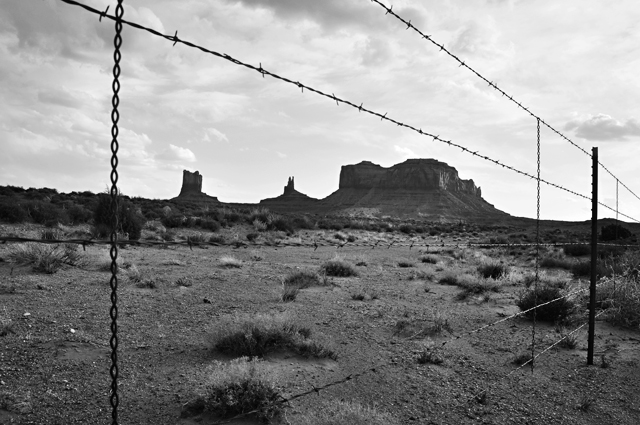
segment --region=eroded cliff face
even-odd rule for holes
[[[388,168],[366,161],[353,165],[342,166],[339,185],[339,189],[371,189],[375,188],[384,189],[418,190],[443,190],[453,192],[460,192],[475,196],[481,197],[481,189],[474,184],[473,180],[461,180],[456,169],[442,162],[432,159],[409,159],[404,162]]]
[[[342,166],[340,177],[339,189],[321,201],[322,205],[333,210],[341,210],[348,213],[359,210],[375,209],[381,213],[402,216],[416,216],[439,220],[449,220],[477,218],[495,219],[509,216],[498,210],[482,198],[481,189],[471,180],[465,180],[460,178],[455,168],[434,159],[411,159],[388,168],[366,161],[353,165]]]
[[[202,194],[202,177],[197,170],[193,173],[183,169],[183,180],[181,190],[179,196],[184,196],[190,194]]]

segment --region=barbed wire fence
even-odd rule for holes
[[[111,283],[111,359],[112,363],[110,371],[112,381],[110,399],[112,410],[112,423],[117,425],[118,417],[117,411],[119,403],[117,382],[118,378],[117,351],[118,346],[117,331],[117,279],[116,274],[118,247],[124,245],[147,246],[188,246],[191,250],[195,246],[233,246],[237,248],[255,245],[237,241],[228,244],[210,241],[206,242],[188,239],[184,241],[119,241],[117,231],[117,212],[118,119],[120,59],[121,31],[123,25],[142,30],[172,42],[174,46],[179,43],[225,60],[237,65],[294,86],[336,102],[338,106],[342,104],[366,113],[429,138],[434,142],[444,143],[461,151],[536,181],[537,185],[536,243],[526,244],[490,244],[475,242],[444,244],[430,244],[416,240],[392,241],[385,248],[398,247],[445,247],[501,247],[536,246],[535,267],[535,286],[539,280],[539,259],[541,246],[583,245],[588,243],[571,242],[544,244],[540,240],[540,183],[566,192],[574,196],[589,200],[615,213],[617,222],[619,215],[635,222],[640,222],[631,216],[620,212],[618,202],[618,184],[640,200],[638,196],[592,155],[565,136],[496,85],[476,71],[455,55],[392,10],[377,0],[370,0],[385,9],[386,13],[401,21],[423,38],[435,45],[508,99],[536,119],[538,132],[537,145],[537,175],[531,174],[439,136],[376,111],[363,107],[363,103],[359,104],[322,91],[290,78],[284,77],[267,70],[260,64],[256,66],[177,37],[178,31],[173,35],[163,34],[151,28],[123,19],[122,0],[118,0],[115,16],[108,14],[108,9],[101,11],[73,0],[59,0],[65,3],[76,6],[99,16],[100,20],[107,18],[115,21],[114,56],[112,114],[111,196],[112,200],[111,208],[113,216],[112,230],[109,241],[88,239],[42,239],[1,236],[0,242],[76,243],[84,246],[110,244],[112,278]],[[540,177],[540,123],[591,158],[616,180],[616,207],[611,207],[595,199]],[[453,337],[442,344],[441,349],[451,342],[483,331],[533,311],[532,344],[531,359],[499,380],[505,379],[530,364],[532,369],[537,358],[586,325],[582,325],[536,354],[535,349],[535,317],[537,309],[592,289],[593,287],[569,292],[563,296],[538,305],[536,300],[534,307]],[[278,403],[287,403],[295,399],[315,393],[373,372],[389,362],[381,362],[340,379],[282,399]],[[374,249],[381,244],[348,242],[333,244],[316,240],[312,244],[285,242],[274,246],[315,247],[330,246],[340,249],[346,246],[362,246]],[[638,245],[623,245],[591,243],[592,250],[608,245],[630,247]],[[256,411],[243,413],[237,417],[245,416]],[[227,423],[234,418],[218,423]],[[610,282],[604,281],[595,286]],[[595,316],[604,314],[604,310]]]

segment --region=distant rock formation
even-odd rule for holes
[[[202,194],[202,181],[203,177],[197,170],[193,173],[183,169],[183,180],[181,190],[179,196],[184,196],[190,194]]]
[[[287,185],[284,188],[284,195],[291,194],[295,192],[294,185],[294,177],[289,177]]]
[[[260,201],[260,205],[268,207],[275,210],[305,210],[311,208],[312,210],[319,200],[308,196],[307,195],[297,191],[294,187],[294,177],[289,177],[287,185],[284,188],[283,194],[277,197],[264,199]]]
[[[197,171],[192,173],[186,170],[183,170],[183,179],[180,194],[175,199],[184,199],[184,198],[205,200],[218,202],[217,197],[212,197],[202,192],[202,188],[203,176]]]
[[[471,180],[461,180],[456,169],[435,159],[410,159],[402,163],[386,168],[368,161],[364,161],[358,164],[342,166],[340,177],[339,189],[321,201],[323,205],[335,209],[352,210],[376,208],[382,213],[404,216],[421,216],[427,218],[443,220],[454,219],[507,217],[507,214],[498,210],[482,198],[480,188]]]

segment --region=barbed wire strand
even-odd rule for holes
[[[114,60],[112,89],[113,93],[111,119],[112,123],[111,132],[111,168],[110,179],[111,183],[110,196],[111,230],[110,239],[111,277],[110,281],[111,295],[111,307],[109,312],[111,320],[111,336],[110,340],[111,356],[111,365],[110,369],[111,383],[110,403],[112,408],[112,425],[118,425],[118,408],[119,404],[118,383],[119,372],[118,365],[118,328],[117,321],[118,317],[117,294],[118,285],[117,270],[118,244],[118,173],[117,169],[119,144],[118,140],[119,132],[118,124],[120,116],[118,111],[119,101],[120,81],[119,83],[122,37],[123,0],[118,0],[116,8],[114,46],[113,58]]]
[[[291,247],[312,248],[316,250],[321,247],[329,247],[337,249],[342,249],[346,247],[364,247],[372,249],[379,246],[403,248],[425,248],[429,249],[446,248],[455,248],[459,249],[472,248],[499,248],[536,247],[537,243],[491,243],[475,242],[453,243],[438,243],[402,242],[376,241],[376,243],[365,243],[349,242],[343,243],[321,242],[294,242],[282,240],[277,240],[273,243],[265,242],[246,242],[238,240],[219,242],[186,240],[182,241],[128,240],[118,240],[118,246],[155,247],[167,248],[171,246],[188,246],[192,251],[194,247],[206,248],[210,246],[217,247],[231,247],[235,249],[254,247]],[[0,243],[4,244],[8,242],[25,243],[64,244],[74,244],[81,245],[85,251],[87,246],[111,245],[111,240],[83,239],[42,239],[7,236],[0,236]],[[577,246],[591,246],[589,242],[557,242],[555,243],[540,243],[539,246],[552,247]],[[625,248],[640,248],[640,244],[622,244],[598,243],[598,246]]]
[[[496,385],[524,368],[528,365],[535,363],[538,357],[539,357],[556,346],[569,337],[583,328],[588,325],[588,321],[553,343],[536,355],[532,357],[522,364],[491,384],[488,384],[489,387]],[[486,395],[489,388],[484,388],[482,391],[475,393],[470,397],[466,398],[465,402],[472,400],[482,400],[486,399]],[[596,318],[607,311],[608,311],[606,309],[599,312],[596,316]],[[464,403],[459,403],[458,407],[462,405]]]
[[[590,158],[593,157],[589,152],[574,142],[562,133],[553,127],[526,107],[520,102],[500,88],[492,81],[482,75],[464,61],[447,49],[444,45],[437,42],[431,36],[424,33],[412,24],[410,20],[406,20],[395,12],[393,10],[393,6],[388,7],[378,0],[371,0],[371,2],[376,4],[386,10],[385,15],[389,14],[408,26],[406,29],[411,29],[421,36],[420,37],[428,41],[459,63],[459,67],[464,67],[470,71],[502,95],[508,99],[531,116],[542,122],[545,126],[586,155]],[[598,164],[614,179],[619,180],[612,172],[599,161]],[[633,196],[640,200],[640,196],[636,195],[632,190],[621,182],[624,188],[628,190]]]
[[[330,99],[338,104],[342,103],[358,110],[377,117],[383,120],[411,130],[423,136],[428,137],[435,141],[457,148],[466,153],[493,163],[529,178],[536,180],[535,176],[511,166],[467,148],[450,140],[446,140],[437,135],[425,131],[412,125],[401,122],[384,114],[363,107],[363,103],[357,104],[317,89],[266,70],[261,64],[257,67],[234,58],[227,54],[217,52],[185,40],[179,39],[176,31],[175,35],[167,35],[134,22],[122,20],[123,23],[134,28],[149,32],[154,35],[168,40],[174,44],[180,43],[207,53],[260,73],[263,77],[266,75],[278,80],[297,86],[303,91],[308,91]],[[73,0],[59,0],[65,3],[77,6],[96,14],[111,19],[116,19],[105,12],[101,12],[96,9]],[[571,194],[591,201],[591,198],[557,184],[541,179],[540,182]],[[627,218],[640,223],[640,221],[624,214],[619,213]],[[610,206],[600,204],[604,207],[614,211]]]

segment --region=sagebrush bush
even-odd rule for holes
[[[236,316],[224,318],[217,323],[211,335],[212,346],[216,351],[237,356],[257,356],[262,357],[270,352],[281,349],[287,349],[306,357],[313,357],[337,359],[336,355],[331,349],[324,347],[311,339],[311,329],[301,326],[285,314],[270,315],[266,314],[257,314],[253,316]]]
[[[226,363],[215,361],[212,366],[206,372],[208,373],[205,394],[201,396],[199,400],[202,404],[202,410],[211,412],[218,415],[223,419],[229,418],[237,415],[253,411],[257,411],[256,417],[263,422],[268,423],[279,416],[282,410],[282,397],[267,369],[259,359],[242,357]]]
[[[578,245],[566,245],[562,248],[565,255],[569,256],[578,257],[588,255],[591,253],[591,246],[587,244],[582,244]]]
[[[574,303],[566,298],[559,298],[563,296],[562,292],[558,287],[543,285],[536,288],[531,288],[523,292],[517,302],[517,306],[524,311],[556,299],[558,300],[525,313],[526,318],[532,318],[535,312],[537,321],[556,322],[560,323],[566,319],[574,309]]]
[[[128,234],[129,240],[140,240],[142,230],[144,223],[144,218],[140,216],[136,213],[135,206],[127,199],[119,195],[117,204],[118,226],[118,232]],[[98,195],[98,201],[94,211],[94,223],[96,226],[101,225],[111,227],[112,212],[111,209],[111,197],[105,193]]]
[[[353,265],[339,258],[335,258],[326,262],[321,266],[321,270],[328,276],[339,277],[345,277],[358,276],[358,272],[356,270]]]
[[[9,260],[17,264],[24,265],[32,265],[33,271],[51,274],[55,273],[65,264],[73,266],[81,265],[82,257],[78,250],[78,246],[73,244],[52,245],[32,243],[12,245],[9,249]]]
[[[498,279],[507,275],[510,270],[508,266],[504,264],[500,263],[486,263],[478,266],[477,270],[482,277],[486,279],[490,278],[493,279]]]
[[[627,239],[633,235],[631,231],[623,226],[618,224],[610,224],[604,226],[601,228],[600,239],[602,241],[611,241],[619,239]]]
[[[420,257],[420,261],[423,263],[432,264],[437,264],[439,260],[438,256],[427,254]]]
[[[27,220],[27,213],[25,209],[21,206],[15,203],[15,201],[10,200],[4,199],[0,199],[0,221],[8,223],[19,223],[23,222]]]
[[[299,270],[301,271],[296,271],[289,274],[284,278],[284,285],[289,286],[295,286],[301,289],[317,286],[325,286],[325,282],[323,282],[317,274],[313,272],[304,270]]]

